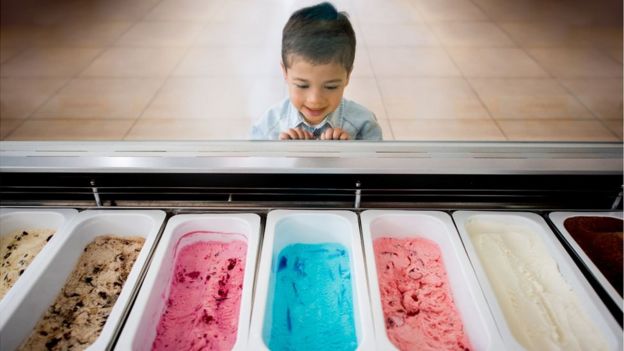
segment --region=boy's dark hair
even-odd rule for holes
[[[355,33],[345,12],[338,12],[334,6],[327,2],[300,9],[293,13],[283,29],[282,36],[282,61],[286,69],[292,64],[288,61],[293,54],[301,56],[311,63],[316,64],[325,64],[333,62],[341,64],[349,74],[352,70],[355,54],[356,42]]]

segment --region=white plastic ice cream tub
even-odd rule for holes
[[[165,307],[165,303],[168,296],[175,263],[176,252],[183,247],[198,241],[214,240],[226,242],[234,240],[244,240],[247,244],[247,249],[240,310],[239,309],[237,336],[233,350],[246,350],[251,313],[253,288],[260,232],[260,217],[255,214],[187,214],[174,216],[169,220],[155,253],[140,291],[115,348],[117,350],[151,350],[157,331],[158,324]],[[215,232],[208,235],[204,234],[200,236],[185,236],[185,234],[199,231]]]
[[[277,259],[280,252],[289,245],[299,243],[309,244],[326,243],[335,243],[340,244],[348,250],[350,264],[355,332],[357,343],[357,350],[375,350],[374,332],[370,309],[370,301],[367,289],[366,276],[357,216],[355,213],[347,211],[276,210],[268,213],[256,282],[256,289],[248,347],[251,350],[268,350],[268,340],[265,340],[265,335],[270,335],[271,325],[265,321],[271,321],[272,306],[270,305],[272,273],[278,265]]]
[[[48,250],[40,262],[45,268],[39,271],[33,282],[12,303],[0,316],[0,337],[2,350],[13,350],[20,346],[23,341],[30,336],[31,332],[48,308],[55,300],[78,261],[85,247],[97,237],[103,235],[124,236],[137,236],[145,238],[143,246],[132,268],[99,336],[94,343],[90,345],[89,350],[104,350],[110,342],[120,321],[133,290],[138,282],[140,272],[146,261],[159,232],[165,216],[164,211],[150,210],[145,211],[121,210],[94,210],[82,212],[75,216],[66,229],[67,233],[53,250]]]
[[[624,302],[622,297],[602,273],[577,242],[567,230],[564,225],[566,219],[574,217],[584,217],[588,216],[597,217],[610,217],[622,220],[624,216],[622,212],[553,212],[548,215],[550,219],[574,251],[606,291],[610,297],[622,311],[624,308]]]
[[[58,244],[67,233],[65,230],[71,220],[78,212],[76,209],[29,209],[25,208],[17,209],[2,208],[0,211],[0,236],[7,235],[17,230],[40,229],[50,229],[55,231],[53,237],[46,243],[21,276],[7,292],[0,302],[0,311],[7,311],[10,306],[15,305],[14,300],[19,298],[22,294],[21,292],[28,290],[33,281],[33,277],[45,267],[42,263],[49,254]],[[4,343],[0,340],[0,347]]]
[[[513,334],[495,294],[492,284],[489,280],[467,228],[474,221],[488,221],[492,223],[509,225],[533,232],[541,239],[548,253],[555,263],[557,268],[563,279],[575,294],[584,313],[591,323],[603,334],[609,350],[622,350],[622,330],[574,263],[543,218],[534,213],[520,212],[458,211],[452,215],[486,299],[491,310],[504,342],[506,350],[526,350]]]
[[[439,246],[447,274],[451,291],[455,305],[460,314],[464,329],[472,346],[477,350],[488,350],[497,351],[503,349],[503,343],[500,335],[470,264],[450,216],[444,212],[426,211],[409,211],[369,210],[361,213],[363,238],[375,331],[377,350],[398,350],[387,336],[376,265],[373,241],[379,237],[404,238],[415,238],[419,237],[431,240]]]

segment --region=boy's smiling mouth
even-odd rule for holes
[[[327,108],[323,108],[313,109],[308,107],[304,107],[306,113],[303,115],[307,115],[307,116],[316,118],[320,117],[324,117],[324,113],[326,109]]]

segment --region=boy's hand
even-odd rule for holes
[[[279,140],[312,140],[316,138],[309,132],[300,128],[291,128],[287,130],[282,132],[281,132],[279,136]]]
[[[349,134],[345,131],[339,128],[329,128],[323,132],[320,136],[320,140],[347,140],[351,139]]]

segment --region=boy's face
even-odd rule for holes
[[[310,63],[303,58],[295,55],[290,57],[290,67],[286,69],[282,62],[283,74],[288,86],[289,94],[291,101],[295,107],[303,116],[307,123],[315,125],[323,121],[324,118],[338,107],[341,101],[344,90],[349,81],[349,75],[346,69],[341,65],[337,63],[320,64],[316,65]]]

